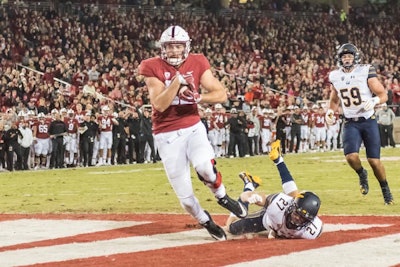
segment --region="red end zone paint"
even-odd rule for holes
[[[205,244],[179,246],[128,253],[115,254],[106,256],[85,258],[58,262],[51,262],[43,264],[36,264],[31,266],[186,266],[218,266],[232,264],[286,254],[294,252],[320,248],[371,238],[383,236],[400,232],[400,218],[395,216],[390,217],[382,216],[321,216],[325,224],[352,224],[391,225],[383,227],[374,227],[366,229],[329,232],[324,233],[319,239],[314,241],[302,240],[269,240],[264,237],[258,237],[251,239],[232,240],[221,242],[209,242]],[[91,242],[102,240],[109,240],[126,237],[153,235],[168,233],[184,232],[196,228],[195,222],[189,215],[162,214],[100,215],[0,215],[0,221],[32,218],[62,220],[60,219],[87,220],[138,221],[147,221],[151,223],[141,225],[78,235],[27,243],[4,247],[0,247],[1,252],[30,248],[44,247],[65,244]],[[215,221],[222,225],[226,217],[221,215],[214,215]]]

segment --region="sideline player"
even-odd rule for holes
[[[321,204],[319,197],[315,193],[308,191],[299,192],[296,184],[281,155],[280,144],[281,140],[276,140],[271,145],[270,159],[274,161],[281,177],[283,192],[268,195],[254,191],[262,180],[256,177],[242,172],[239,176],[245,183],[243,192],[240,197],[240,201],[246,204],[254,204],[262,207],[262,209],[254,213],[250,214],[244,219],[238,219],[232,215],[227,218],[227,231],[233,235],[242,235],[250,233],[257,233],[266,232],[269,238],[304,239],[316,239],[321,235],[323,228],[323,223],[317,215]]]
[[[50,138],[49,131],[50,123],[49,119],[46,118],[44,113],[38,113],[38,119],[32,127],[33,129],[34,145],[35,157],[34,161],[35,166],[34,169],[36,170],[40,168],[46,168],[47,164],[47,155],[51,152],[50,143],[51,143]]]
[[[161,56],[147,59],[142,61],[139,68],[139,73],[144,76],[145,83],[148,88],[153,111],[153,135],[168,178],[183,208],[197,220],[202,226],[206,228],[212,237],[218,240],[225,240],[226,236],[222,228],[214,223],[211,217],[201,206],[193,191],[191,177],[190,163],[192,164],[200,180],[206,184],[218,200],[219,204],[239,217],[247,216],[247,210],[242,204],[228,196],[222,181],[222,176],[216,167],[214,151],[207,137],[206,129],[200,119],[198,112],[198,103],[205,103],[214,104],[224,102],[227,98],[226,91],[221,83],[212,73],[209,62],[204,55],[189,53],[191,41],[187,32],[179,26],[171,26],[162,33],[160,40],[161,50]],[[200,85],[205,91],[200,92]]]
[[[354,44],[346,43],[341,46],[337,52],[337,57],[339,69],[333,71],[328,75],[333,88],[330,97],[329,108],[326,114],[326,123],[331,125],[335,122],[334,112],[338,110],[340,103],[342,108],[344,117],[343,138],[344,154],[349,165],[358,174],[359,178],[360,190],[363,195],[367,194],[369,190],[367,170],[363,168],[359,154],[361,144],[363,141],[366,151],[367,159],[380,185],[384,200],[385,205],[395,204],[386,178],[385,169],[380,159],[380,138],[379,129],[375,115],[374,107],[378,104],[385,103],[388,98],[386,91],[377,76],[375,68],[369,64],[359,64],[361,57],[359,50]]]

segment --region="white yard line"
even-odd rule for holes
[[[116,229],[150,223],[144,221],[140,222],[134,221],[117,221],[95,220],[54,220],[22,219],[17,220],[7,221],[0,221],[0,247],[15,245],[25,243],[47,240],[77,235],[80,234]]]
[[[392,225],[390,224],[356,224],[352,223],[354,224],[324,224],[323,229],[323,233],[339,231],[358,230],[362,229],[366,229],[374,227],[388,227]]]
[[[139,236],[98,241],[74,243],[32,248],[11,250],[0,252],[0,266],[4,267],[9,266],[37,264],[41,263],[62,261],[123,253],[129,253],[189,245],[195,245],[215,242],[204,229],[167,234],[160,234],[148,236]],[[92,232],[114,229],[148,223],[128,221],[124,222],[89,220],[45,220],[24,219],[20,220],[0,222],[1,233],[0,238],[1,246],[26,243],[63,237]],[[302,265],[313,266],[314,261],[307,255],[324,255],[325,260],[330,258],[338,253],[348,253],[352,251],[358,256],[356,263],[365,266],[373,262],[369,258],[384,256],[394,254],[388,263],[400,263],[400,259],[397,253],[400,249],[400,234],[398,235],[366,240],[325,248],[318,250],[310,250],[306,252],[300,252],[300,257],[293,261],[283,261],[282,258],[292,258],[291,254],[285,256],[266,259],[267,265],[262,261],[255,261],[256,266],[291,266],[299,264],[298,259],[302,259]],[[367,229],[373,227],[386,227],[391,225],[351,224],[325,224],[325,232],[345,230]],[[336,256],[331,262],[344,261],[343,256]],[[355,251],[359,251],[366,256],[366,261]],[[269,264],[269,260],[276,260],[279,264]],[[354,258],[347,260],[354,267]],[[374,249],[369,249],[365,244],[370,244]],[[363,247],[367,248],[365,252],[357,247]],[[316,266],[325,261],[320,260]],[[393,247],[387,250],[386,246]],[[337,266],[346,266],[339,263]],[[397,244],[392,240],[397,239]],[[255,266],[251,264],[245,266]]]
[[[376,238],[371,238],[353,242],[316,249],[307,250],[299,252],[290,253],[286,255],[272,257],[265,259],[229,265],[229,267],[244,267],[246,266],[253,267],[277,266],[282,267],[312,266],[321,266],[328,267],[332,266],[349,267],[386,267],[400,264],[400,234],[395,234]]]
[[[117,170],[97,171],[91,171],[86,174],[101,175],[115,174],[128,173],[134,173],[146,171],[156,171],[165,170],[162,168],[150,168],[146,169],[137,169],[121,170]]]
[[[201,229],[199,230],[188,231],[169,234],[163,234],[148,236],[140,236],[125,238],[121,238],[92,242],[75,243],[26,249],[22,249],[11,251],[0,252],[0,266],[5,267],[11,266],[30,265],[41,263],[63,261],[84,258],[109,255],[123,253],[128,253],[158,249],[215,242],[208,234],[206,230]]]

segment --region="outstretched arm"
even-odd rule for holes
[[[332,111],[337,111],[339,107],[340,101],[340,99],[337,92],[333,86],[332,84],[331,87],[331,92],[329,102],[329,109],[334,110]]]

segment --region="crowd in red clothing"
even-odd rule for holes
[[[31,110],[30,102],[37,105],[42,96],[46,101],[47,111],[56,108],[73,108],[78,103],[93,105],[100,101],[82,93],[83,86],[91,80],[96,91],[127,105],[137,107],[148,103],[147,89],[136,75],[136,69],[142,59],[158,54],[157,41],[162,30],[171,24],[179,24],[187,29],[192,39],[192,51],[204,53],[208,58],[228,90],[230,101],[224,105],[230,108],[237,99],[241,99],[239,109],[244,101],[250,106],[256,105],[275,109],[293,104],[302,105],[329,98],[328,72],[335,67],[335,49],[338,44],[348,41],[354,42],[363,52],[364,61],[375,65],[390,95],[389,105],[400,103],[399,72],[400,60],[399,45],[400,25],[386,22],[392,18],[381,14],[371,14],[374,10],[369,6],[349,14],[347,22],[341,22],[336,15],[326,12],[300,13],[292,12],[289,4],[282,12],[265,13],[249,10],[245,13],[235,13],[235,9],[222,13],[194,13],[189,10],[173,13],[167,9],[147,14],[134,8],[121,12],[117,9],[101,9],[90,6],[75,9],[70,13],[61,13],[53,9],[38,11],[11,6],[0,9],[1,22],[0,27],[2,33],[0,37],[1,68],[0,101],[3,112],[10,108],[17,112],[25,107]],[[33,72],[18,66],[17,62],[38,72]],[[67,86],[53,78],[73,85]]]
[[[33,2],[23,6],[15,4],[0,6],[0,105],[2,118],[0,125],[6,125],[16,119],[18,113],[49,114],[53,110],[76,110],[78,105],[95,115],[100,114],[103,106],[111,106],[115,112],[125,109],[134,110],[149,104],[147,88],[136,72],[141,60],[159,54],[158,39],[164,29],[173,24],[180,25],[186,29],[192,39],[192,52],[204,53],[209,60],[215,73],[226,87],[230,99],[223,105],[228,112],[232,108],[248,113],[256,106],[258,111],[266,110],[282,111],[291,106],[311,108],[314,104],[329,99],[330,86],[326,75],[336,66],[335,55],[337,46],[345,42],[353,42],[362,51],[363,61],[374,65],[389,95],[388,105],[400,116],[400,93],[400,26],[396,20],[400,11],[399,4],[371,5],[351,9],[346,20],[341,21],[334,7],[314,4],[298,5],[296,1],[276,1],[270,0],[257,7],[254,2],[240,6],[237,1],[232,1],[229,9],[209,10],[216,1],[198,1],[196,9],[191,1],[150,1],[145,5],[126,6],[120,4],[139,4],[134,1],[111,1],[114,5],[99,5],[78,3],[71,1],[66,4],[44,5],[39,10]]]

